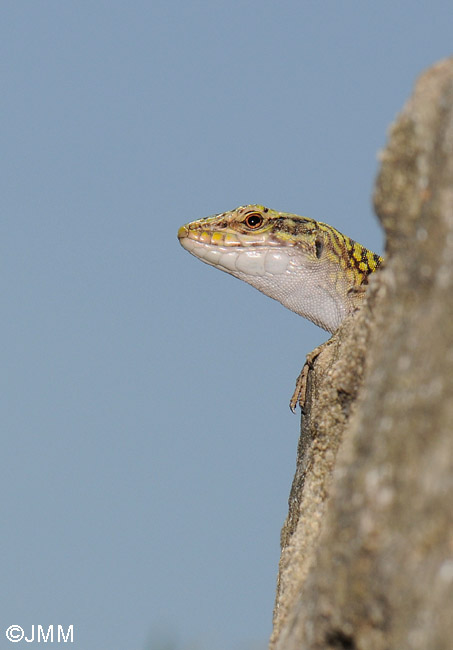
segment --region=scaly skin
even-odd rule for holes
[[[198,258],[247,282],[293,311],[305,317],[331,333],[335,332],[343,320],[359,306],[363,298],[369,275],[375,271],[383,262],[382,258],[346,236],[327,224],[293,214],[275,211],[260,205],[247,205],[234,210],[192,222],[179,228],[178,235],[181,245]],[[299,387],[303,371],[298,381],[299,386],[290,404],[294,411],[296,393],[298,402],[303,405],[305,386]],[[313,355],[309,355],[308,363],[313,361]]]

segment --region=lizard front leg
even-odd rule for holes
[[[318,346],[308,354],[307,354],[305,363],[296,381],[296,386],[289,405],[294,414],[298,403],[301,408],[303,414],[306,398],[308,373],[313,368],[313,364],[316,359],[323,350],[330,345],[332,339],[330,339]]]

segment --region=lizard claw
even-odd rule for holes
[[[302,414],[306,414],[304,410],[307,393],[307,387],[308,373],[313,367],[313,363],[325,347],[330,346],[331,338],[328,341],[318,346],[306,356],[306,361],[296,381],[296,386],[289,405],[292,412],[295,413],[297,405],[298,403],[301,408]]]
[[[308,372],[310,368],[310,365],[307,359],[300,374],[299,375],[296,381],[296,386],[289,405],[292,412],[295,413],[297,404],[299,404],[303,414],[306,396]]]

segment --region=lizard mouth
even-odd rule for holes
[[[235,234],[214,232],[210,233],[206,231],[198,232],[189,230],[185,225],[178,230],[178,237],[181,244],[187,251],[206,263],[220,269],[235,275],[242,274],[250,276],[267,276],[279,275],[287,271],[289,264],[289,257],[283,249],[269,243],[258,242],[247,238],[241,239]]]
[[[199,227],[194,227],[194,224],[188,224],[179,228],[178,233],[178,237],[182,245],[183,240],[188,239],[201,243],[230,248],[241,247],[250,247],[266,245],[274,245],[279,243],[272,238],[268,232],[246,234],[236,232],[229,230],[224,231],[216,230],[211,230]]]

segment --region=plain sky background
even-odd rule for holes
[[[287,404],[306,354],[328,335],[240,281],[200,263],[177,244],[177,227],[188,221],[253,202],[323,220],[380,253],[384,242],[370,203],[379,152],[386,142],[386,130],[407,97],[419,72],[453,51],[453,11],[451,2],[227,1],[3,0],[0,6],[1,89],[1,337],[2,501],[0,648],[11,648],[4,631],[11,624],[21,625],[30,636],[32,625],[75,625],[75,648],[82,650],[262,650],[269,637],[279,555],[279,539],[295,464],[300,417],[291,415]]]

